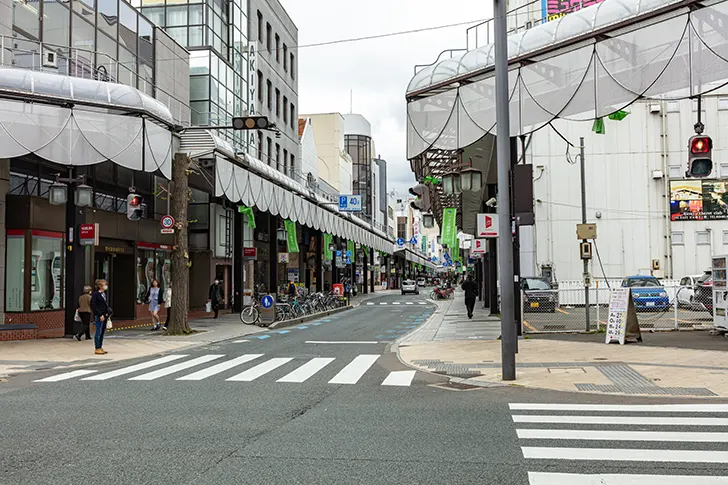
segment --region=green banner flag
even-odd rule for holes
[[[287,248],[289,253],[298,253],[299,249],[297,240],[296,227],[295,221],[285,220],[285,227],[287,234]]]
[[[333,261],[333,253],[331,249],[332,239],[333,239],[331,234],[326,234],[325,232],[323,239],[324,248],[323,250],[324,256],[324,260],[329,261]]]
[[[460,260],[460,250],[457,244],[451,249],[451,258],[453,262],[461,261]]]
[[[441,232],[441,243],[448,246],[449,248],[455,246],[457,241],[456,212],[456,208],[443,208],[443,226]]]
[[[256,227],[254,213],[253,208],[244,206],[240,205],[242,206],[238,206],[238,212],[244,215],[247,215],[247,219],[248,225],[250,228],[255,229]]]
[[[605,134],[606,132],[603,118],[596,118],[593,123],[592,130],[593,131],[597,134]]]

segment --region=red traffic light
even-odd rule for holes
[[[139,206],[141,203],[141,197],[137,196],[133,196],[129,198],[128,204],[131,206]]]
[[[690,149],[692,154],[702,154],[709,153],[712,147],[712,141],[710,137],[704,136],[696,136],[691,139],[690,145]]]

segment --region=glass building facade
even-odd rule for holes
[[[248,0],[132,0],[132,4],[140,9],[142,13],[190,51],[190,92],[191,124],[200,126],[229,125],[233,116],[248,114],[247,96],[248,90],[248,35]],[[240,149],[245,149],[246,137],[244,132],[229,130],[218,130],[217,135],[227,139]]]
[[[362,196],[362,215],[371,220],[373,212],[372,203],[373,192],[371,163],[372,161],[372,138],[362,135],[345,135],[345,142],[346,150],[352,159],[353,163],[352,168],[352,180],[353,194],[357,194]]]
[[[155,56],[153,23],[135,10],[131,4],[118,0],[13,0],[13,30],[16,37],[13,63],[19,67],[36,68],[38,46],[41,42],[44,49],[50,49],[56,52],[59,72],[68,72],[72,76],[112,81],[132,86],[150,95],[154,96],[154,68]]]

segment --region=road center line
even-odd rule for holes
[[[378,341],[305,341],[306,344],[377,344],[380,342]]]

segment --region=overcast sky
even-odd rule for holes
[[[372,40],[316,47],[302,47],[297,55],[299,66],[299,113],[350,112],[350,92],[353,92],[353,112],[362,114],[370,121],[377,153],[388,162],[388,181],[390,187],[403,194],[415,183],[406,158],[406,105],[404,97],[407,85],[414,73],[414,64],[431,64],[442,50],[466,47],[466,25],[462,26]],[[469,0],[370,0],[363,2],[355,2],[336,0],[280,0],[299,29],[299,45],[431,27],[488,18],[492,2]]]

